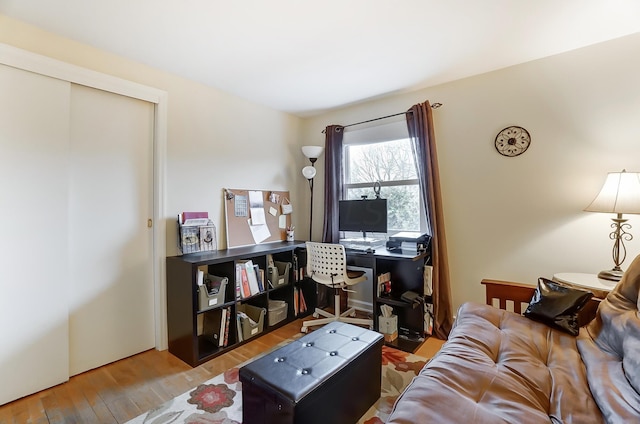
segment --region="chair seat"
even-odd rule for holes
[[[361,271],[351,270],[347,269],[347,274],[348,278],[354,279],[363,276],[365,273],[365,271]]]

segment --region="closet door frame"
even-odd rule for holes
[[[154,293],[154,306],[155,344],[156,350],[167,350],[166,307],[166,286],[161,283],[165,281],[165,265],[163,260],[166,256],[166,234],[161,224],[165,216],[166,158],[167,134],[167,113],[168,93],[162,90],[84,68],[20,49],[0,42],[0,63],[8,66],[77,84],[145,101],[154,104],[153,151],[153,185],[152,270]]]

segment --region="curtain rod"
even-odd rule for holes
[[[368,120],[342,126],[342,128],[346,128],[349,127],[363,124],[393,117],[406,114],[407,113],[411,113],[411,110],[407,110],[409,111],[397,113],[381,117],[375,118]],[[442,103],[438,103],[436,102],[431,105],[431,109],[436,109],[442,106]],[[325,133],[325,129],[320,132]]]

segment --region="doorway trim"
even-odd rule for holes
[[[153,199],[152,254],[152,274],[154,290],[154,309],[155,349],[164,350],[168,349],[166,317],[166,287],[163,283],[165,279],[166,236],[165,225],[160,225],[164,220],[166,209],[165,205],[168,99],[168,93],[162,90],[71,64],[5,44],[0,42],[0,64],[85,86],[145,101],[154,104],[153,155],[152,195]]]

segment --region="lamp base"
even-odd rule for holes
[[[602,271],[598,274],[598,278],[599,278],[612,281],[620,281],[625,271],[613,269],[611,270],[606,270]]]

